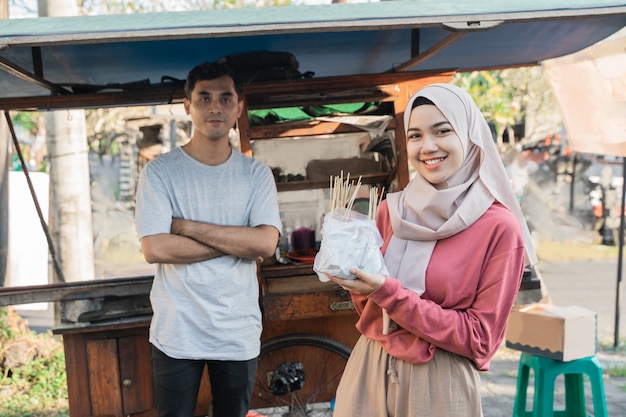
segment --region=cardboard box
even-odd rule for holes
[[[548,304],[535,304],[531,305],[514,307],[509,317],[506,335],[506,347],[561,361],[570,361],[576,359],[595,355],[597,351],[597,313],[578,306],[561,307]]]

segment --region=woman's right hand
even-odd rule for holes
[[[386,278],[385,275],[368,273],[357,268],[352,268],[350,271],[351,274],[355,275],[356,279],[346,279],[326,274],[329,279],[339,285],[344,289],[352,292],[356,292],[365,295],[369,294],[382,286]]]

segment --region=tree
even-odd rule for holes
[[[509,143],[513,144],[519,140],[534,141],[539,137],[543,138],[548,134],[559,132],[561,128],[561,119],[557,104],[540,66],[488,71],[479,71],[455,74],[454,83],[467,90],[474,99],[488,121],[494,126],[496,142],[501,148],[504,144],[504,135],[507,131]],[[525,124],[524,134],[523,138],[516,137],[513,127],[521,123]]]
[[[50,164],[50,226],[64,277],[55,276],[58,281],[62,278],[68,281],[76,281],[91,280],[95,279],[91,201],[89,182],[89,170],[84,110],[52,111],[46,114],[47,147]],[[39,13],[45,16],[68,16],[77,14],[77,6],[74,0],[39,0]],[[79,301],[65,310],[64,318],[75,322],[87,301]]]

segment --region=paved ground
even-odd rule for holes
[[[516,388],[519,352],[503,350],[492,363],[492,370],[482,373],[482,380],[483,408],[485,417],[512,417]],[[618,377],[608,376],[606,370],[611,367],[617,367],[626,371],[626,354],[618,355],[606,353],[600,353],[598,357],[605,372],[604,378],[605,398],[609,417],[619,417],[626,416],[626,377]],[[556,382],[555,409],[560,410],[564,409],[563,382],[561,377]],[[588,380],[585,387],[587,411],[593,415],[593,405]],[[529,390],[528,396],[532,399],[532,390]],[[532,405],[528,404],[528,409],[532,409]],[[532,388],[532,380],[529,384]]]
[[[576,305],[598,312],[598,337],[601,343],[612,348],[614,339],[617,282],[617,259],[613,260],[587,260],[560,262],[540,262],[540,270],[553,303],[560,306]],[[483,409],[485,417],[512,417],[517,381],[519,352],[503,348],[492,362],[492,369],[482,374]],[[608,370],[612,368],[621,369],[624,376],[626,369],[626,318],[619,320],[620,326],[619,337],[621,341],[617,354],[610,349],[597,354],[604,371],[604,380],[605,396],[609,417],[619,417],[626,416],[626,376],[622,377],[609,376]],[[557,380],[555,399],[556,409],[564,409],[563,382],[561,378]],[[586,381],[586,403],[588,412],[593,414],[593,404],[588,381]],[[621,289],[620,305],[624,307],[623,287]],[[532,398],[532,391],[529,391],[529,398]],[[625,311],[619,315],[624,317]],[[528,408],[533,408],[529,403]]]

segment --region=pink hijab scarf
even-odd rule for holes
[[[465,230],[484,214],[494,201],[500,202],[514,214],[521,226],[526,248],[526,262],[533,266],[537,261],[530,233],[486,121],[472,98],[465,90],[450,84],[434,84],[424,88],[413,95],[404,111],[404,124],[406,133],[414,101],[419,96],[427,98],[435,104],[451,124],[461,141],[465,156],[464,164],[448,181],[449,188],[438,190],[418,173],[404,189],[405,190],[387,195],[389,214],[393,230],[393,234],[384,257],[390,275],[401,280],[404,286],[421,295],[425,290],[425,273],[437,240],[443,239]]]

